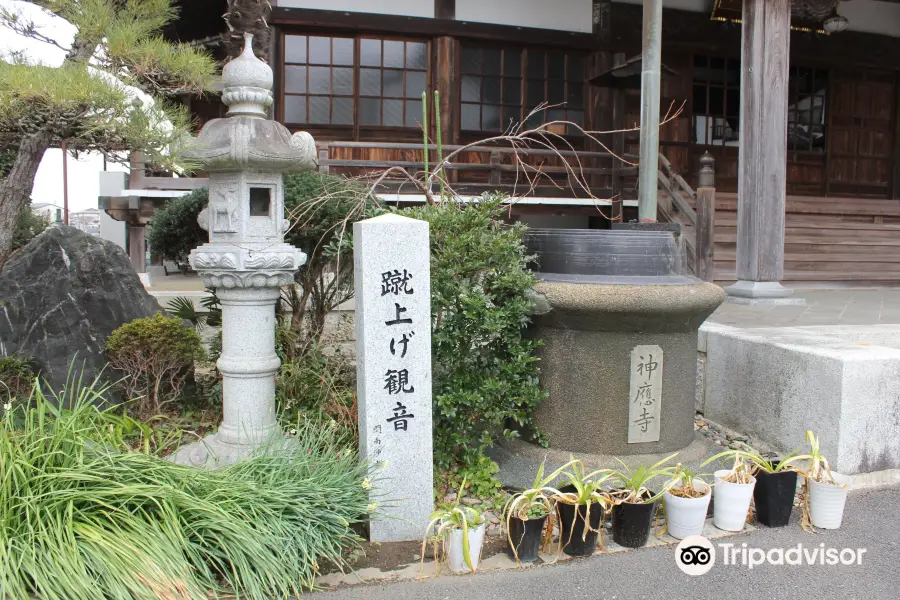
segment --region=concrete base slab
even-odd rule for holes
[[[792,298],[793,290],[783,287],[779,282],[739,281],[734,284],[725,288],[726,296],[725,302],[727,303],[758,307],[789,306],[789,305],[802,306],[806,305],[806,301],[802,298]]]
[[[530,487],[541,463],[545,462],[545,474],[549,474],[571,460],[573,454],[568,451],[545,448],[519,440],[504,440],[502,443],[488,450],[487,454],[501,467],[497,476],[503,486],[516,489],[526,489]],[[699,433],[695,433],[692,443],[678,453],[671,463],[681,462],[691,470],[698,471],[701,463],[708,458],[726,449]],[[574,453],[574,457],[582,460],[588,472],[604,468],[621,468],[615,456],[596,454]],[[666,453],[622,456],[621,458],[628,466],[651,465],[674,453]],[[704,472],[711,472],[711,467],[707,467]]]
[[[812,430],[818,435],[823,452],[834,470],[848,474],[870,473],[900,468],[900,325],[836,326],[743,329],[718,326],[706,332],[706,363],[704,381],[703,411],[705,416],[724,425],[760,438],[771,445],[783,449],[803,447],[805,430]]]
[[[756,281],[740,280],[732,285],[724,288],[727,295],[736,297],[762,299],[768,299],[787,298],[793,294],[793,290],[783,287],[778,281]]]
[[[424,562],[414,562],[393,570],[383,570],[376,568],[368,568],[346,573],[336,572],[317,578],[316,583],[317,587],[331,588],[364,584],[382,583],[442,576],[454,576],[445,565],[438,565],[432,559]],[[531,563],[517,563],[504,553],[482,558],[475,576],[484,573],[535,568],[573,560],[573,557],[560,553],[542,553],[538,561]],[[664,533],[658,528],[654,528],[645,546],[637,549],[623,547],[612,541],[610,532],[603,530],[602,543],[594,552],[595,557],[627,552],[637,552],[650,548],[677,545],[680,541]],[[747,524],[742,532],[733,532],[721,530],[714,526],[711,519],[707,519],[701,534],[711,541],[757,531],[755,526]]]
[[[791,306],[806,306],[806,301],[802,298],[793,298],[789,297],[781,298],[750,298],[727,295],[725,301],[727,303],[755,307],[766,307]]]

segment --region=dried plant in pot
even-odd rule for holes
[[[667,531],[671,536],[677,539],[682,539],[694,535],[701,535],[705,522],[711,497],[711,486],[701,479],[697,474],[686,469],[680,462],[675,468],[671,484],[663,496]]]
[[[852,482],[852,478],[831,470],[829,463],[820,450],[819,441],[812,431],[806,431],[806,440],[810,446],[810,455],[795,457],[799,460],[805,459],[809,462],[805,471],[801,471],[806,478],[806,488],[804,513],[801,525],[805,530],[811,530],[815,527],[826,529],[838,529],[841,525],[846,501]]]
[[[552,523],[554,512],[554,496],[555,490],[547,486],[576,461],[571,461],[545,477],[544,473],[545,465],[542,463],[530,488],[512,496],[505,505],[502,514],[506,525],[507,537],[507,554],[518,562],[533,562],[538,559],[540,551],[549,545],[553,527],[547,527],[548,521]]]
[[[565,474],[565,485],[552,491],[552,497],[556,504],[556,510],[559,521],[560,543],[563,552],[571,556],[590,556],[602,541],[601,529],[605,514],[610,504],[609,497],[603,489],[603,484],[608,477],[601,470],[586,474],[582,461],[575,460],[570,462],[569,470]]]
[[[665,466],[679,454],[677,452],[648,467],[643,464],[631,470],[622,460],[616,459],[622,466],[621,470],[606,470],[615,489],[609,493],[613,504],[612,515],[612,528],[614,541],[621,546],[633,548],[641,547],[647,543],[654,513],[657,507],[657,502],[672,485],[674,466]],[[656,493],[650,490],[650,483],[659,479],[667,480]]]
[[[423,565],[426,546],[430,538],[435,546],[435,560],[438,570],[443,558],[448,562],[450,570],[457,573],[473,572],[477,570],[485,535],[485,520],[480,511],[473,507],[462,505],[460,501],[466,482],[464,478],[455,502],[442,504],[431,516],[431,520],[426,528],[422,549]]]
[[[797,468],[793,465],[802,459],[795,450],[783,456],[764,456],[754,450],[750,449],[745,451],[737,451],[744,461],[749,461],[754,467],[753,473],[757,480],[753,493],[757,519],[762,524],[769,527],[781,527],[788,524],[793,507],[797,484]]]
[[[755,469],[751,461],[744,460],[740,451],[731,450],[716,455],[706,460],[701,466],[705,466],[713,462],[728,458],[734,458],[733,466],[729,469],[721,469],[714,472],[713,513],[713,522],[717,528],[727,531],[742,531],[747,521],[756,480],[752,473]]]

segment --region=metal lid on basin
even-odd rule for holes
[[[536,256],[536,263],[533,267],[539,280],[580,283],[651,285],[695,283],[696,279],[684,275],[683,247],[679,236],[673,231],[600,230],[581,229],[531,229],[526,232],[525,241],[528,252]]]

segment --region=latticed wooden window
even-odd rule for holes
[[[428,45],[426,41],[342,36],[314,36],[285,34],[283,38],[283,121],[289,125],[340,126],[402,128],[418,128],[422,117],[421,94],[428,89]]]
[[[795,151],[826,152],[826,116],[828,81],[828,71],[806,67],[791,67],[789,84],[788,123],[788,150]]]
[[[710,145],[737,146],[739,142],[740,110],[740,60],[695,55],[693,73],[693,141],[698,144]]]
[[[568,120],[580,125],[584,124],[584,59],[583,54],[516,47],[502,47],[462,41],[460,51],[459,81],[460,89],[460,129],[469,132],[499,132],[522,122],[535,107],[545,103],[553,106],[534,115],[528,126],[536,126],[543,122]],[[560,125],[554,129],[558,134],[579,134],[577,128]]]

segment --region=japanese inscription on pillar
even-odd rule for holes
[[[383,215],[354,224],[354,249],[360,446],[365,457],[376,466],[374,500],[380,503],[377,512],[383,514],[371,522],[371,540],[376,542],[418,540],[433,510],[431,346],[430,275],[429,228],[425,222],[394,215]]]
[[[641,345],[634,348],[631,354],[628,443],[654,442],[660,440],[660,422],[662,391],[663,357],[662,349],[656,345]]]

